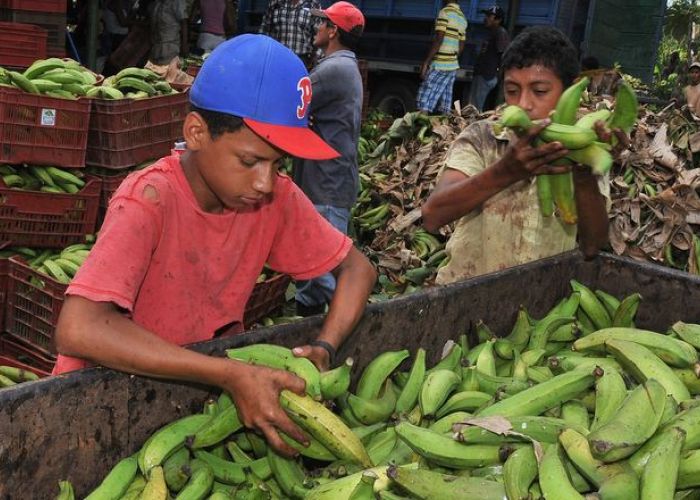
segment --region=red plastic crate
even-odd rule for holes
[[[97,229],[99,230],[104,220],[109,202],[110,199],[121,183],[131,172],[130,170],[113,175],[102,175],[90,174],[101,178],[102,184],[97,220]]]
[[[0,163],[47,165],[82,168],[85,164],[85,155],[90,114],[91,100],[86,98],[76,100],[64,99],[26,93],[9,87],[0,87]]]
[[[64,57],[65,53],[66,25],[66,12],[41,12],[29,10],[18,10],[0,7],[0,21],[33,25],[47,30],[46,55],[50,57]],[[39,59],[44,57],[35,56],[34,59]]]
[[[67,4],[66,0],[0,0],[0,8],[14,10],[31,11],[49,13],[65,13],[67,9]]]
[[[80,192],[73,194],[60,194],[21,190],[8,188],[0,179],[0,244],[38,248],[60,248],[84,241],[84,235],[95,233],[101,188],[101,181],[98,177],[86,176],[86,184]]]
[[[64,300],[64,294],[68,286],[30,268],[21,258],[11,257],[10,262],[6,325],[6,331],[42,355],[49,358],[55,357],[54,332]],[[277,275],[267,280],[256,284],[245,308],[244,317],[244,325],[249,326],[259,321],[283,305],[285,301],[285,293],[290,282],[290,277],[286,275]]]
[[[201,66],[197,65],[190,65],[186,67],[185,73],[193,77],[196,77],[199,72],[201,68]]]
[[[55,358],[56,352],[53,339],[55,328],[64,300],[64,293],[68,286],[30,268],[20,257],[10,257],[10,273],[6,314],[6,331],[43,356],[49,359]]]
[[[29,24],[24,24],[0,22],[0,66],[23,67],[28,67],[37,59],[46,58],[47,52],[47,31],[41,27]]]
[[[289,275],[279,274],[265,281],[256,284],[245,307],[243,323],[247,328],[269,315],[285,303],[285,294],[291,280]]]
[[[5,356],[0,353],[0,366],[8,366],[16,368],[33,373],[40,377],[45,377],[50,375],[50,371],[46,371],[36,367],[32,366],[10,356]]]
[[[31,370],[41,376],[46,376],[50,374],[55,363],[55,358],[51,357],[47,357],[37,352],[10,334],[2,334],[0,337],[0,360],[10,358],[17,362],[29,366]]]
[[[100,207],[106,209],[107,208],[111,197],[121,184],[124,179],[129,175],[130,171],[118,175],[108,176],[102,176],[102,187],[100,201]]]
[[[114,169],[130,167],[144,161],[168,155],[175,141],[182,136],[182,126],[189,107],[188,92],[184,92],[138,100],[128,99],[114,100],[94,99],[90,121],[86,160],[87,165]]]

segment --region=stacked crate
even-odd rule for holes
[[[0,22],[0,66],[4,67],[21,68],[28,67],[38,57],[46,57],[47,49],[47,34],[46,30],[38,26],[27,24]]]
[[[67,4],[66,0],[0,0],[0,21],[27,24],[38,26],[47,32],[46,55],[50,57],[65,57],[66,24],[66,14]],[[46,57],[40,54],[35,54],[34,59]]]

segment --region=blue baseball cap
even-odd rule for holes
[[[246,126],[266,141],[293,156],[315,160],[325,160],[341,156],[308,127],[308,113],[312,95],[311,81],[303,62],[289,49],[270,37],[263,35],[244,34],[233,38],[219,45],[207,58],[194,81],[190,93],[190,102],[198,108],[242,117]]]

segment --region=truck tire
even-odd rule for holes
[[[371,106],[395,117],[399,117],[404,116],[407,112],[416,110],[416,101],[417,89],[416,85],[404,80],[390,80],[379,85],[376,91],[370,91]]]

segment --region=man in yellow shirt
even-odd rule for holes
[[[532,128],[528,134],[521,138],[507,134],[495,135],[492,127],[493,121],[475,122],[459,135],[448,153],[445,166],[434,191],[421,209],[425,228],[431,231],[453,221],[458,222],[446,247],[451,261],[438,272],[437,283],[445,284],[510,267],[557,254],[575,248],[578,228],[579,245],[586,256],[593,256],[607,243],[608,223],[606,202],[609,198],[608,179],[596,177],[588,168],[577,166],[573,169],[578,226],[565,225],[558,217],[542,217],[537,200],[536,175],[567,171],[568,167],[550,166],[569,152],[558,142],[535,146],[532,141],[548,121]],[[505,53],[502,62],[506,104],[519,105],[533,119],[546,119],[554,108],[562,91],[571,84],[579,73],[576,50],[561,32],[552,27],[533,27],[526,30],[516,37]]]
[[[459,66],[458,58],[463,49],[466,36],[467,21],[456,1],[446,0],[444,6],[439,12],[435,25],[435,35],[429,51],[421,67],[421,77],[423,81],[418,91],[417,102],[418,109],[427,113],[432,113],[437,108],[440,113],[449,115],[452,105],[452,92],[457,70]]]

